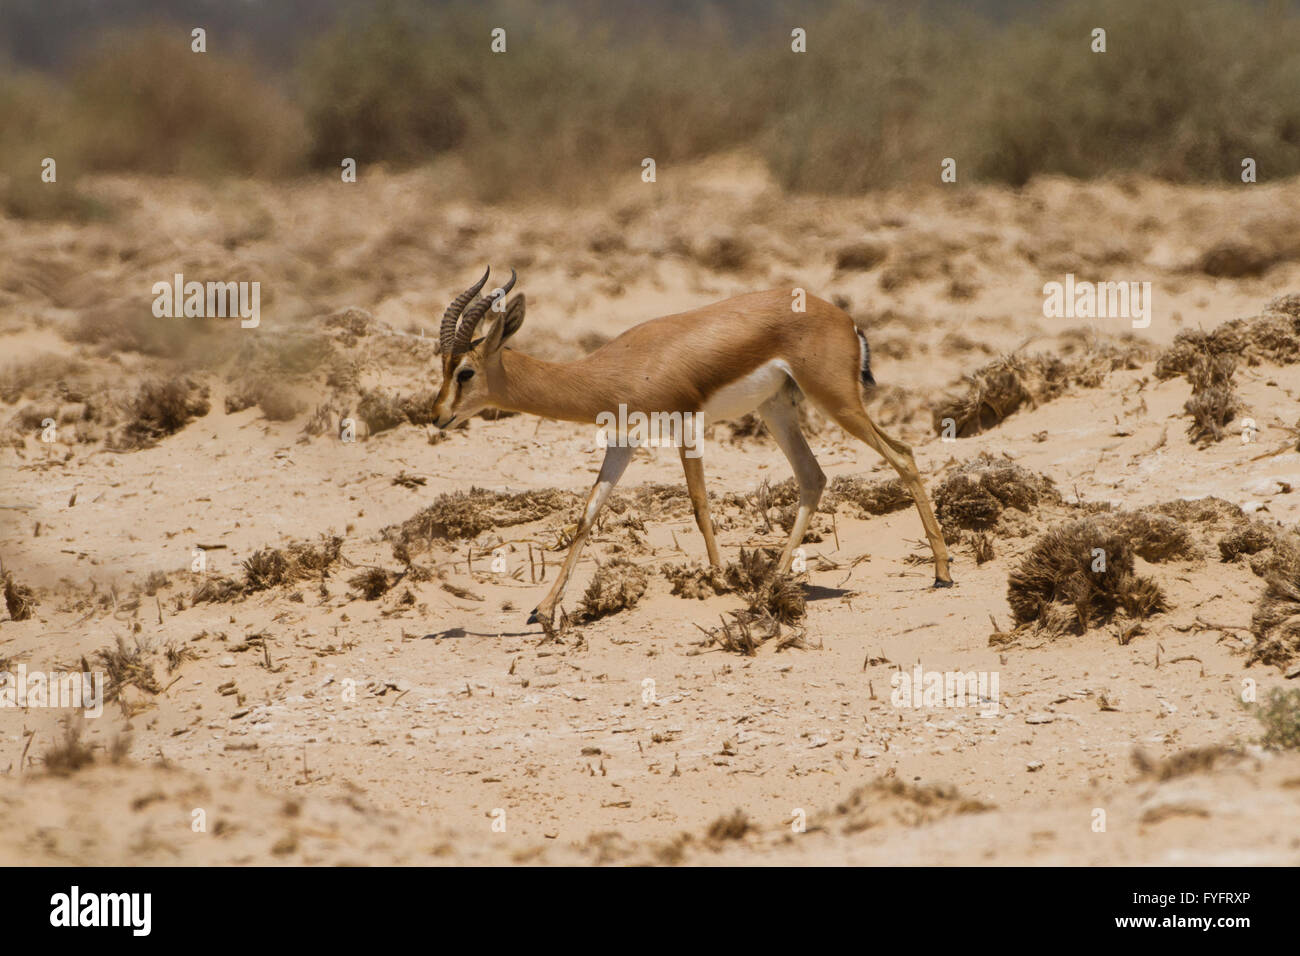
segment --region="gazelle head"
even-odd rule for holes
[[[517,277],[512,269],[511,277],[504,287],[494,290],[470,304],[486,283],[489,272],[450,303],[444,314],[440,331],[440,348],[443,365],[443,380],[434,405],[434,422],[440,428],[447,428],[494,404],[494,397],[502,387],[501,348],[522,324],[525,312],[524,296],[520,293],[507,303],[502,302],[515,283]],[[475,332],[486,315],[489,320],[483,336],[475,338]]]

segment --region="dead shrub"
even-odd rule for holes
[[[707,839],[716,842],[742,839],[749,833],[758,829],[741,809],[737,809],[731,814],[717,818],[709,827],[707,831]]]
[[[238,599],[244,595],[244,588],[241,583],[227,576],[210,576],[204,578],[195,588],[191,595],[191,604],[208,603],[222,603]]]
[[[670,516],[684,514],[692,511],[692,507],[686,487],[682,485],[652,482],[638,486],[629,493],[612,495],[607,507],[615,513],[622,515],[629,507],[640,511]]]
[[[852,504],[862,516],[879,516],[907,508],[913,504],[913,499],[899,478],[873,481],[851,476],[837,476],[830,483],[827,489],[830,504],[835,507],[841,502]]]
[[[389,591],[395,582],[396,577],[380,567],[370,567],[349,579],[349,585],[358,591],[364,599],[370,601],[376,600]]]
[[[967,461],[946,475],[933,492],[936,516],[943,527],[951,529],[988,530],[996,526],[1003,512],[1010,507],[1028,514],[1041,503],[1060,504],[1062,499],[1051,477],[1030,471],[1008,460],[983,453],[977,458]]]
[[[1281,260],[1281,256],[1259,246],[1235,241],[1224,241],[1215,245],[1201,254],[1194,266],[1195,270],[1212,277],[1236,278],[1259,276]]]
[[[1171,345],[1158,356],[1154,371],[1157,378],[1165,380],[1181,375],[1190,375],[1207,356],[1213,359],[1223,356],[1254,366],[1266,361],[1278,364],[1290,364],[1300,360],[1300,315],[1295,303],[1300,297],[1293,294],[1272,300],[1261,315],[1231,320],[1208,332],[1200,329],[1182,331],[1176,335]]]
[[[733,236],[719,236],[706,240],[693,250],[695,260],[705,267],[716,272],[735,272],[743,270],[751,261],[753,254],[752,246],[744,240]]]
[[[671,594],[684,597],[702,600],[710,596],[727,593],[730,589],[721,570],[710,565],[693,564],[670,565],[662,566],[661,572],[672,584]]]
[[[1187,377],[1192,386],[1192,397],[1184,404],[1184,412],[1192,418],[1186,430],[1192,443],[1202,445],[1222,440],[1225,434],[1225,426],[1236,417],[1242,406],[1236,396],[1233,378],[1235,359],[1227,354],[1211,355],[1207,354],[1200,357],[1188,372]]]
[[[305,410],[305,405],[295,397],[289,389],[279,383],[266,379],[256,379],[243,382],[226,397],[224,405],[227,414],[232,414],[254,406],[258,407],[268,421],[289,421]]]
[[[598,569],[579,602],[579,621],[592,621],[633,607],[644,594],[648,583],[648,575],[643,569],[626,558],[613,557]]]
[[[778,553],[768,549],[754,549],[748,552],[742,547],[738,561],[728,564],[723,573],[726,584],[745,598],[750,613],[760,617],[770,617],[781,624],[791,624],[803,618],[806,612],[806,599],[801,585],[791,573],[775,574]]]
[[[1250,556],[1274,546],[1277,536],[1275,530],[1257,519],[1251,519],[1231,530],[1219,539],[1218,548],[1222,562],[1237,562],[1243,555]]]
[[[425,390],[401,400],[400,406],[407,421],[416,425],[432,425],[435,421],[435,408],[437,393],[432,390]]]
[[[153,665],[146,659],[150,649],[138,639],[130,646],[124,637],[119,636],[113,646],[95,652],[94,658],[102,664],[106,672],[105,699],[111,701],[119,698],[123,689],[132,685],[151,694],[161,693],[161,688],[154,674]]]
[[[142,448],[154,444],[160,439],[175,433],[195,418],[207,415],[210,409],[208,387],[199,385],[189,378],[176,378],[171,380],[148,382],[142,385],[128,405],[129,420],[122,433],[122,443],[125,447]]]
[[[51,773],[63,776],[69,775],[86,766],[93,764],[95,759],[93,748],[82,740],[84,725],[80,719],[69,719],[65,721],[62,739],[44,753],[44,761],[46,770]]]
[[[762,440],[768,436],[761,417],[754,413],[750,412],[730,423],[730,441],[734,444],[746,439]]]
[[[974,372],[963,376],[965,392],[947,396],[933,409],[932,422],[935,433],[957,437],[967,437],[994,427],[1024,406],[1032,408],[1058,397],[1075,387],[1098,387],[1113,370],[1137,367],[1145,354],[1145,345],[1133,341],[1105,342],[1095,337],[1082,339],[1075,335],[1065,357],[1049,353],[1025,354],[1018,351],[995,359]]]
[[[1226,759],[1237,760],[1243,756],[1243,752],[1237,748],[1221,745],[1210,745],[1180,751],[1164,759],[1153,759],[1139,748],[1132,752],[1133,763],[1142,777],[1162,782],[1191,774],[1211,771],[1216,764]]]
[[[994,559],[995,555],[992,535],[986,532],[969,532],[968,541],[978,566]]]
[[[847,834],[857,833],[881,824],[892,823],[913,827],[952,815],[985,812],[994,807],[977,799],[965,797],[952,785],[922,785],[907,783],[898,779],[881,777],[868,784],[856,788],[830,813],[818,820],[819,827],[835,823]]]
[[[860,242],[841,247],[836,253],[835,268],[839,271],[868,271],[885,260],[889,254],[887,248],[881,244],[869,242]]]
[[[14,621],[23,621],[31,618],[38,603],[34,592],[31,588],[21,584],[15,580],[11,572],[5,571],[3,577],[3,590],[5,603],[10,619]]]
[[[256,550],[242,565],[245,576],[243,589],[252,593],[311,577],[315,577],[327,570],[339,559],[343,538],[336,535],[323,535],[317,543],[294,542],[285,549],[267,548]]]
[[[1117,512],[1097,520],[1106,522],[1118,535],[1128,540],[1136,554],[1145,560],[1154,563],[1179,559],[1191,560],[1199,556],[1193,537],[1186,527],[1176,519],[1153,509],[1144,508],[1131,511]]]
[[[191,602],[195,604],[208,602],[219,603],[237,599],[249,594],[323,575],[340,557],[343,537],[335,535],[323,535],[315,542],[293,542],[284,549],[264,548],[254,551],[242,564],[244,579],[240,581],[224,576],[206,576],[196,587],[191,596]]]
[[[1251,663],[1258,661],[1270,666],[1285,667],[1300,653],[1300,562],[1293,561],[1268,575],[1264,592],[1258,602],[1252,616],[1251,627],[1256,640],[1249,659]]]
[[[400,525],[387,527],[383,533],[386,540],[399,542],[412,554],[426,550],[436,541],[451,541],[471,539],[492,528],[507,527],[538,521],[558,511],[572,507],[579,503],[578,495],[553,488],[541,489],[517,493],[503,493],[472,487],[468,491],[446,493],[438,496],[433,503]]]
[[[363,390],[357,408],[357,415],[365,424],[369,435],[374,435],[402,424],[408,420],[402,401],[397,396],[387,394],[378,390]]]
[[[1132,546],[1103,521],[1088,517],[1053,528],[1038,538],[1008,577],[1008,599],[1017,627],[1033,626],[1054,636],[1067,631],[1082,634],[1091,627],[1108,622],[1118,611],[1139,619],[1167,609],[1165,598],[1153,580],[1134,573],[1134,552]]]

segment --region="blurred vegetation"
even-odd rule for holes
[[[330,25],[302,38],[291,70],[277,71],[235,53],[210,35],[208,54],[191,54],[188,27],[159,24],[101,35],[56,75],[0,70],[0,200],[11,215],[94,215],[74,189],[78,172],[113,171],[187,175],[284,176],[337,168],[343,157],[400,167],[456,157],[480,197],[505,198],[539,192],[570,196],[640,172],[642,157],[654,157],[660,169],[733,147],[755,150],[787,190],[846,194],[907,181],[936,182],[941,159],[955,157],[960,179],[1018,185],[1044,172],[1087,177],[1130,171],[1181,181],[1238,181],[1242,157],[1256,158],[1263,179],[1300,173],[1300,11],[1295,3],[1230,0],[1076,0],[995,20],[948,5],[874,2],[771,3],[752,15],[744,5],[609,16],[585,3],[383,1],[348,7]],[[40,190],[39,161],[46,155],[59,157],[61,190]],[[808,53],[790,52],[792,27],[806,29]],[[491,30],[507,30],[507,53],[490,51]],[[1105,27],[1107,52],[1091,52],[1091,32]]]

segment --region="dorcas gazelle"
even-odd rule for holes
[[[504,347],[524,322],[524,295],[502,302],[517,280],[513,271],[507,284],[475,300],[487,281],[487,274],[448,305],[439,332],[444,377],[434,407],[435,424],[446,429],[488,407],[595,425],[621,410],[650,416],[676,413],[692,420],[734,418],[756,410],[792,466],[800,492],[797,515],[776,570],[787,572],[827,482],[799,427],[796,403],[800,393],[847,431],[878,451],[895,469],[914,500],[935,559],[935,587],[951,587],[948,551],[908,445],[883,433],[867,414],[864,389],[875,385],[866,338],[846,312],[819,298],[808,295],[804,312],[792,310],[792,296],[784,289],[746,294],[688,312],[653,319],[633,327],[581,359],[565,363],[550,363]],[[600,511],[632,458],[636,443],[611,441],[559,576],[529,620],[550,627],[556,607]],[[681,454],[689,494],[711,565],[721,566],[709,512],[701,457],[682,443]]]

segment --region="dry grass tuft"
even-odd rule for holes
[[[1139,748],[1134,750],[1132,756],[1133,763],[1142,777],[1162,782],[1191,774],[1210,771],[1217,764],[1226,759],[1240,759],[1244,754],[1237,748],[1221,745],[1211,745],[1183,750],[1163,759],[1153,759]]]
[[[357,408],[357,416],[365,423],[368,435],[374,435],[393,428],[408,421],[403,402],[398,396],[385,393],[378,390],[363,390]]]
[[[1192,387],[1192,397],[1184,404],[1184,410],[1192,419],[1187,428],[1189,439],[1194,443],[1201,445],[1222,440],[1226,433],[1225,428],[1236,416],[1242,407],[1235,393],[1233,374],[1235,370],[1235,358],[1229,354],[1207,355],[1201,356],[1186,374]]]
[[[1211,331],[1188,330],[1178,333],[1171,345],[1159,355],[1154,370],[1157,378],[1164,380],[1181,375],[1190,375],[1207,356],[1213,359],[1223,356],[1254,366],[1266,361],[1278,364],[1290,364],[1300,360],[1300,312],[1296,305],[1299,298],[1294,294],[1271,300],[1262,315],[1225,322]]]
[[[709,827],[707,831],[707,837],[709,841],[720,842],[730,840],[739,840],[758,829],[741,809],[736,809],[733,813],[717,818]]]
[[[643,569],[626,558],[614,557],[599,568],[583,595],[579,605],[579,620],[592,621],[633,607],[644,594],[648,583],[648,575]]]
[[[142,385],[130,402],[127,410],[130,418],[122,433],[121,444],[129,448],[142,448],[155,444],[159,439],[175,433],[195,418],[207,415],[210,409],[207,386],[200,386],[189,378],[177,378],[172,380],[148,382]]]
[[[661,572],[672,584],[671,594],[687,598],[702,599],[715,595],[727,593],[731,590],[722,571],[710,565],[693,564],[669,564],[662,567]]]
[[[84,726],[81,720],[68,719],[65,723],[62,740],[45,752],[44,759],[46,770],[51,773],[66,776],[94,763],[95,758],[93,748],[82,740]]]
[[[265,548],[254,552],[242,565],[245,574],[244,589],[250,592],[256,592],[318,575],[327,570],[339,559],[343,538],[336,535],[322,535],[318,543],[313,544],[302,542],[291,543],[286,549]]]
[[[235,600],[249,594],[323,575],[339,560],[344,538],[336,535],[322,535],[316,543],[294,542],[284,549],[264,548],[256,551],[241,564],[244,574],[242,582],[226,576],[206,576],[196,587],[191,596],[192,604],[211,602],[217,603]]]
[[[158,694],[162,689],[154,674],[153,665],[146,659],[150,650],[139,638],[130,646],[124,637],[118,636],[116,644],[95,652],[94,657],[104,668],[107,673],[107,680],[105,688],[105,699],[111,701],[119,698],[122,690],[129,686],[134,686],[150,694]]]
[[[830,506],[838,506],[840,502],[851,503],[862,516],[879,516],[907,508],[913,504],[913,499],[899,478],[873,481],[851,476],[838,476],[829,483],[826,493]]]
[[[1011,508],[1027,513],[1042,503],[1059,504],[1062,499],[1051,478],[1028,470],[1008,460],[982,453],[979,457],[966,462],[946,475],[933,492],[936,515],[941,525],[947,529],[986,530],[995,527],[1004,510]]]
[[[1175,517],[1162,513],[1154,508],[1142,508],[1137,510],[1116,512],[1097,519],[1120,536],[1128,540],[1136,554],[1146,561],[1157,563],[1172,560],[1189,560],[1199,557],[1199,552],[1187,527]]]
[[[881,824],[892,823],[914,827],[952,815],[984,812],[995,808],[991,805],[962,795],[951,785],[915,785],[892,778],[878,778],[870,783],[856,788],[830,813],[817,822],[821,826],[838,824],[846,834],[857,833]]]
[[[17,582],[10,571],[5,571],[3,577],[3,590],[5,603],[10,619],[14,621],[26,620],[31,618],[38,603],[34,591],[30,588]]]
[[[986,532],[969,532],[967,538],[977,565],[981,565],[995,558],[995,553],[992,535]]]
[[[227,576],[209,576],[200,581],[191,594],[191,604],[208,603],[222,603],[238,599],[244,595],[244,587],[242,583]]]
[[[1256,642],[1250,654],[1250,663],[1257,662],[1284,668],[1300,654],[1300,550],[1285,546],[1275,549],[1276,554],[1267,571],[1265,589],[1255,608],[1251,623]]]
[[[1032,408],[1056,398],[1076,387],[1097,388],[1112,370],[1137,367],[1146,353],[1146,347],[1140,343],[1123,340],[1116,344],[1094,338],[1083,340],[1075,338],[1064,356],[1050,353],[1026,354],[1018,351],[998,358],[962,378],[967,387],[963,393],[950,395],[936,406],[932,414],[934,432],[953,437],[967,437],[992,428],[1023,407]]]
[[[396,576],[379,567],[370,567],[349,579],[349,585],[358,591],[364,599],[370,601],[377,600],[390,590],[396,581]]]
[[[441,494],[434,502],[400,525],[387,527],[383,533],[385,538],[406,548],[409,553],[416,554],[426,550],[436,541],[453,541],[471,539],[490,529],[530,523],[547,517],[558,511],[576,506],[581,501],[573,493],[551,488],[515,493],[503,493],[472,487],[467,491]]]
[[[769,617],[781,624],[791,624],[803,618],[806,612],[806,600],[801,583],[790,573],[775,575],[775,568],[779,556],[774,550],[758,549],[747,551],[742,547],[738,561],[728,564],[723,573],[726,583],[746,599],[749,613],[757,618]]]
[[[607,505],[615,514],[622,514],[629,508],[655,515],[664,515],[673,516],[691,512],[692,508],[687,490],[684,484],[655,483],[651,482],[638,486],[629,493],[614,494]]]
[[[296,398],[290,390],[278,382],[264,378],[256,378],[242,382],[226,397],[224,405],[226,414],[233,414],[256,405],[268,421],[289,421],[306,409],[305,404]]]
[[[1166,599],[1155,582],[1134,572],[1134,548],[1105,521],[1090,517],[1055,527],[1039,537],[1008,577],[1008,601],[1018,628],[1032,627],[1053,636],[1068,632],[1082,634],[1092,626],[1103,624],[1120,612],[1138,620],[1167,609]]]
[[[1218,541],[1218,548],[1222,562],[1236,562],[1243,556],[1252,556],[1267,549],[1274,547],[1278,539],[1277,531],[1258,519],[1250,519],[1225,533]]]

